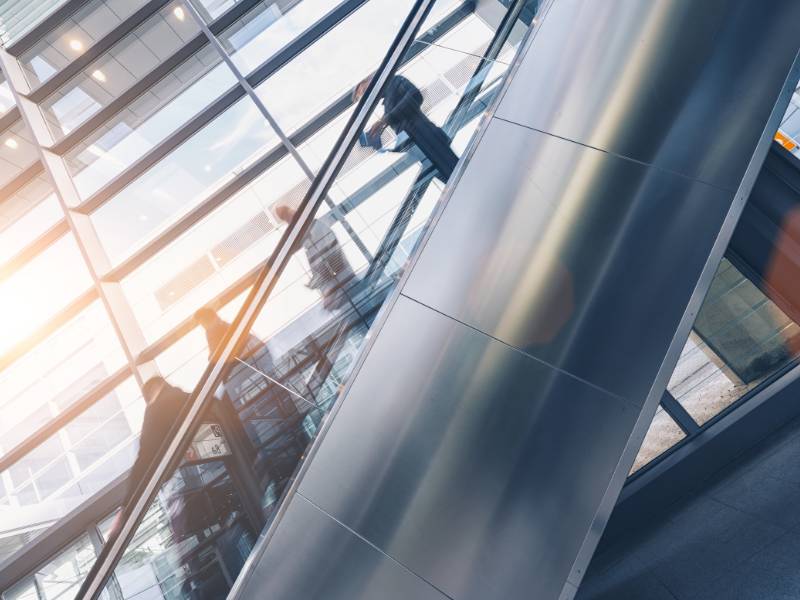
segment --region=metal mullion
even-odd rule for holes
[[[151,361],[182,338],[198,325],[192,316],[183,321],[152,344],[140,354],[139,361]],[[224,290],[204,306],[214,309],[218,309],[224,306],[246,290],[255,282],[263,265],[258,265],[238,279],[235,283]]]
[[[103,276],[103,281],[120,281],[155,255],[235,194],[253,181],[260,175],[287,155],[287,151],[282,145],[278,145],[261,158],[241,172],[238,176],[208,198],[177,221],[155,239],[148,243],[133,255]]]
[[[42,325],[33,333],[13,346],[9,351],[0,356],[0,372],[6,368],[45,339],[60,327],[76,316],[98,298],[97,289],[93,287],[82,294]]]
[[[113,512],[123,500],[127,484],[127,474],[119,477],[95,494],[87,501],[45,530],[45,533],[38,537],[34,543],[28,544],[9,557],[0,564],[0,590],[5,590],[29,575],[69,545],[93,524],[99,515],[107,515]]]
[[[202,49],[208,42],[206,36],[199,34],[157,67],[76,128],[49,149],[56,154],[63,155],[80,143],[109,120],[124,109],[141,95],[176,68]]]
[[[247,335],[263,305],[300,242],[311,226],[316,212],[377,103],[389,79],[412,42],[424,19],[429,13],[434,0],[417,0],[358,105],[300,205],[299,209],[281,237],[278,246],[261,271],[255,285],[218,348],[214,351],[210,363],[170,431],[152,464],[148,466],[143,480],[137,484],[125,509],[117,532],[109,541],[93,566],[77,595],[82,599],[95,600],[101,592],[104,584],[118,562],[157,492],[161,482],[177,465],[204,408],[213,397],[223,375],[231,365],[230,360],[246,340]]]
[[[700,427],[697,423],[680,403],[672,395],[667,389],[660,400],[660,404],[667,413],[678,425],[687,436],[691,436],[699,431]]]
[[[0,119],[0,131],[5,131],[13,125],[20,119],[20,115],[19,110],[16,106],[12,106]]]
[[[164,61],[85,122],[80,125],[59,141],[49,148],[57,154],[63,155],[81,142],[101,126],[125,108],[137,98],[208,44],[208,37],[201,32],[193,38]],[[258,4],[262,0],[241,0],[209,25],[212,31],[222,30],[228,27]]]
[[[211,104],[195,116],[165,140],[153,148],[119,175],[87,199],[73,208],[76,212],[87,215],[95,211],[148,170],[162,160],[168,154],[180,146],[192,136],[229,108],[245,95],[244,90],[237,84],[231,88]]]
[[[255,179],[269,168],[288,155],[288,149],[280,144],[270,150],[222,188],[200,204],[137,252],[104,275],[104,281],[119,281],[128,275],[185,232],[190,227],[209,214],[233,195]],[[351,104],[351,93],[345,93],[288,137],[290,143],[296,147],[307,141],[347,110]],[[460,18],[464,16],[464,4],[435,27],[435,34],[429,37],[437,39],[452,28],[454,15]],[[417,45],[403,60],[404,64],[424,49],[424,45]]]
[[[204,124],[218,115],[234,102],[225,103],[224,99],[229,94],[237,94],[237,100],[245,95],[245,89],[238,85],[229,90],[224,97],[217,100],[187,123],[121,174],[76,207],[77,211],[87,214],[96,210],[116,193],[136,178],[150,165],[155,163],[178,145],[176,141],[185,141],[188,137],[187,133],[192,130],[196,131]],[[269,75],[277,71],[315,42],[338,22],[328,23],[325,17],[316,23],[299,37],[293,40],[279,52],[266,60],[260,69],[266,69]],[[352,3],[359,6],[368,0],[348,0],[348,4]],[[336,13],[337,9],[328,14]]]
[[[193,0],[186,0],[187,7],[198,25],[210,39],[211,44],[228,67],[234,74],[238,81],[250,99],[256,106],[294,160],[300,166],[310,183],[314,180],[315,174],[286,134],[283,129],[254,90],[247,79],[238,68],[227,51],[209,29],[202,16],[195,6]],[[372,256],[364,243],[333,200],[326,193],[324,200],[337,220],[358,249],[367,261],[372,261]]]
[[[70,207],[77,203],[79,196],[63,159],[46,149],[52,141],[51,134],[42,114],[36,105],[23,94],[30,88],[18,61],[4,51],[0,51],[0,65],[25,123],[33,136],[41,162],[49,176],[56,195],[93,284],[93,291],[101,301],[129,365],[139,385],[151,376],[157,374],[154,364],[137,365],[135,359],[140,350],[147,345],[145,338],[123,293],[119,284],[104,284],[98,274],[107,270],[108,258],[88,216],[77,213]]]
[[[140,360],[151,360],[184,336],[196,326],[195,321],[191,318],[184,321],[165,334],[140,354]],[[245,290],[255,279],[260,268],[258,266],[241,277],[235,283],[208,302],[207,306],[218,309],[225,305]],[[146,257],[135,256],[131,258],[132,264],[124,263],[110,273],[109,277],[124,277],[152,256],[157,250],[148,248]],[[351,199],[374,186],[377,180],[382,181],[386,175],[395,175],[396,164],[366,183],[358,190],[351,194]],[[323,119],[320,123],[312,124],[303,135],[311,136],[324,126],[328,121]],[[222,203],[228,195],[227,187],[220,191],[223,197],[214,201],[214,206],[203,210],[206,214]],[[286,156],[286,152],[281,145],[272,151],[283,150],[279,158]],[[354,204],[348,204],[346,208],[350,211],[359,204],[357,200]],[[237,190],[248,183],[251,176],[247,175],[248,181],[237,187]],[[238,180],[233,180],[230,185],[235,185]],[[164,234],[171,238],[169,230]],[[326,109],[322,114],[326,114],[330,111]],[[161,243],[160,238],[153,243]],[[262,169],[252,177],[257,176]]]
[[[6,47],[6,51],[14,57],[18,57],[23,53],[30,49],[46,35],[69,18],[82,7],[90,1],[88,0],[70,0],[57,9],[14,43]]]
[[[132,374],[130,367],[126,365],[100,383],[82,398],[72,404],[47,423],[43,425],[29,435],[21,442],[0,456],[0,472],[5,471],[41,444],[48,438],[60,430],[81,414],[110,393],[120,384]]]
[[[43,172],[43,167],[41,161],[37,161],[19,173],[10,181],[3,186],[0,190],[0,204],[1,204]]]
[[[40,254],[63,235],[69,231],[69,227],[66,220],[62,219],[35,239],[7,261],[0,266],[0,281],[2,281]]]
[[[102,55],[118,42],[167,4],[168,0],[151,0],[118,25],[111,31],[98,40],[81,55],[26,96],[34,103],[40,103],[77,74]]]

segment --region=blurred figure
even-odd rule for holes
[[[389,80],[384,93],[383,101],[384,113],[382,118],[372,125],[367,134],[367,139],[377,139],[388,125],[397,133],[405,132],[409,138],[431,162],[438,173],[438,178],[444,182],[449,179],[458,161],[458,157],[451,148],[449,136],[439,127],[429,120],[422,110],[423,98],[421,91],[405,77],[396,75]],[[357,102],[364,94],[372,78],[371,75],[358,84],[353,93],[353,101]]]
[[[231,324],[222,319],[215,311],[206,307],[197,310],[194,314],[194,319],[205,331],[208,348],[209,360],[220,344]],[[255,359],[267,370],[271,370],[273,363],[272,357],[264,342],[251,333],[248,337],[247,341],[239,356],[242,360]]]
[[[312,224],[302,241],[302,245],[309,263],[312,274],[308,287],[319,291],[323,297],[323,305],[328,310],[332,310],[345,304],[347,296],[344,292],[344,288],[355,280],[355,274],[345,256],[341,246],[333,231],[328,225],[317,219]],[[276,207],[275,212],[279,219],[288,224],[294,217],[297,209],[284,204]]]
[[[176,420],[181,409],[188,399],[190,394],[177,387],[171,385],[162,377],[158,376],[150,379],[144,384],[142,391],[147,406],[145,412],[140,437],[138,455],[130,472],[129,481],[129,495],[135,487],[143,478],[146,471],[150,464],[154,460],[161,445],[167,437],[168,432]]]

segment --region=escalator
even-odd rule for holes
[[[213,353],[208,368],[182,408],[177,421],[141,481],[131,481],[125,505],[98,525],[104,547],[78,593],[78,598],[223,598],[249,573],[246,564],[262,533],[277,517],[316,436],[324,426],[350,374],[358,367],[360,352],[384,302],[397,285],[441,199],[449,173],[442,173],[397,120],[387,119],[394,127],[372,129],[384,116],[383,94],[399,74],[420,92],[416,107],[399,106],[404,119],[419,119],[437,131],[439,151],[449,146],[459,157],[471,139],[486,109],[492,105],[538,2],[510,1],[494,21],[480,15],[480,3],[417,0],[386,56],[350,116],[346,97],[338,100],[339,109],[322,129],[342,131],[301,203],[272,207],[288,224],[277,247],[265,264],[240,312]]]

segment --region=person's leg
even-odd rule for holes
[[[450,177],[458,161],[458,157],[450,147],[450,141],[446,133],[432,122],[425,115],[421,114],[407,125],[406,130],[410,138],[430,161],[436,169],[441,180],[446,183]]]

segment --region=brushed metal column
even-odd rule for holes
[[[456,600],[567,599],[574,595],[628,472],[795,83],[800,32],[800,1],[708,0],[555,0],[538,30],[531,36],[497,107],[451,184],[447,203],[432,226],[410,272],[377,325],[366,354],[320,441],[316,443],[287,507],[256,553],[237,597],[326,599],[449,598]]]

